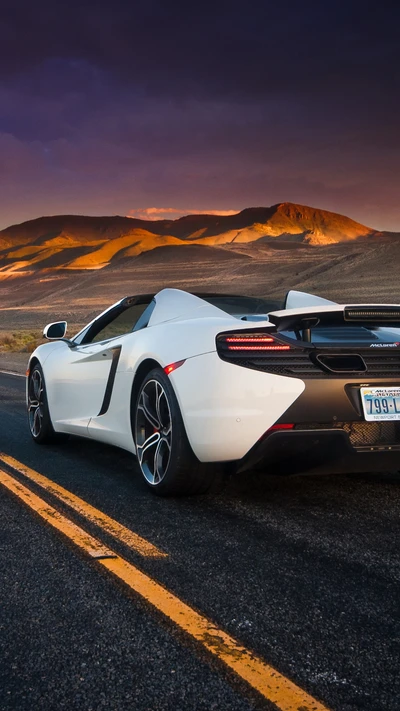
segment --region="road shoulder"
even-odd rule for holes
[[[16,373],[21,375],[25,375],[27,365],[29,358],[29,353],[2,352],[0,355],[0,371],[11,372]]]

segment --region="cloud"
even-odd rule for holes
[[[2,41],[0,45],[0,75],[10,80],[25,70],[55,58],[68,58],[79,68],[82,61],[110,72],[113,84],[120,84],[130,91],[139,89],[155,96],[213,98],[236,97],[243,101],[256,97],[267,98],[288,93],[307,96],[353,93],[360,88],[369,99],[385,85],[394,90],[398,81],[398,42],[399,6],[391,0],[381,0],[379,9],[363,0],[347,0],[345,11],[341,11],[339,3],[316,0],[286,0],[282,3],[250,1],[247,5],[240,0],[204,0],[200,3],[189,3],[185,0],[138,0],[134,3],[123,0],[70,0],[61,4],[50,0],[3,0],[0,21]]]
[[[382,0],[380,14],[363,2],[348,1],[344,14],[331,2],[287,0],[284,4],[251,2],[249,11],[240,0],[192,2],[151,0],[128,3],[124,0],[71,0],[63,4],[42,0],[4,0],[5,8],[0,17],[0,227],[48,213],[118,214],[147,219],[178,218],[188,213],[231,214],[246,207],[292,201],[341,212],[371,226],[399,229],[400,92],[399,84],[397,23],[393,17],[393,5]]]
[[[123,86],[128,93],[139,91],[156,96],[183,99],[188,97],[249,100],[249,96],[262,99],[289,94],[306,97],[334,96],[340,101],[344,94],[363,93],[370,106],[383,87],[390,87],[391,104],[398,103],[399,52],[398,31],[400,18],[399,5],[391,0],[381,0],[378,13],[374,4],[359,0],[347,0],[344,11],[337,2],[286,0],[282,3],[251,0],[247,5],[241,0],[204,0],[200,3],[191,3],[186,0],[138,0],[131,2],[124,0],[72,0],[56,3],[52,0],[3,0],[1,7],[0,77],[13,84],[21,73],[60,59],[69,60],[71,72],[85,73],[85,65],[110,73],[110,84]],[[57,73],[64,79],[65,69],[60,66]]]
[[[238,213],[238,210],[214,210],[182,209],[167,207],[168,208],[154,207],[142,208],[131,209],[127,215],[127,217],[146,220],[175,219],[184,216],[196,214],[197,215],[211,215],[230,216]]]

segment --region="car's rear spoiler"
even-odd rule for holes
[[[380,304],[376,305],[370,304],[362,305],[325,306],[284,310],[268,313],[269,321],[275,325],[277,331],[302,331],[304,341],[310,341],[310,330],[316,326],[324,327],[354,325],[367,328],[388,327],[400,328],[400,305]]]

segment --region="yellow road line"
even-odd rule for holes
[[[156,558],[167,557],[168,554],[164,553],[148,541],[113,519],[106,514],[99,510],[38,472],[32,469],[10,456],[0,452],[0,460],[8,465],[21,474],[37,484],[90,521],[100,527],[115,538],[121,541],[143,556]]]
[[[110,572],[154,607],[199,642],[265,698],[274,704],[279,711],[329,711],[326,707],[257,656],[244,647],[236,640],[189,606],[150,577],[116,554],[70,521],[8,474],[0,469],[0,482],[49,523],[95,559],[97,563]]]
[[[9,474],[0,469],[0,483],[2,484],[21,499],[25,504],[35,511],[52,526],[65,535],[72,541],[85,550],[91,557],[96,558],[107,556],[116,556],[113,551],[79,527],[38,496],[32,492]]]
[[[249,684],[282,711],[328,711],[326,707],[261,659],[252,653],[232,637],[220,629],[209,620],[194,610],[151,578],[121,558],[100,560],[100,563],[180,627],[197,640]]]

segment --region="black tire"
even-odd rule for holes
[[[206,493],[218,478],[219,473],[217,465],[201,463],[194,454],[189,443],[175,393],[168,377],[161,368],[155,368],[147,375],[140,387],[132,415],[133,430],[139,468],[148,487],[157,495],[163,496],[199,494]]]
[[[34,441],[38,444],[47,444],[59,442],[68,438],[68,435],[59,434],[54,431],[51,420],[48,406],[46,389],[43,371],[40,364],[36,363],[29,374],[28,385],[28,422],[31,435]]]

